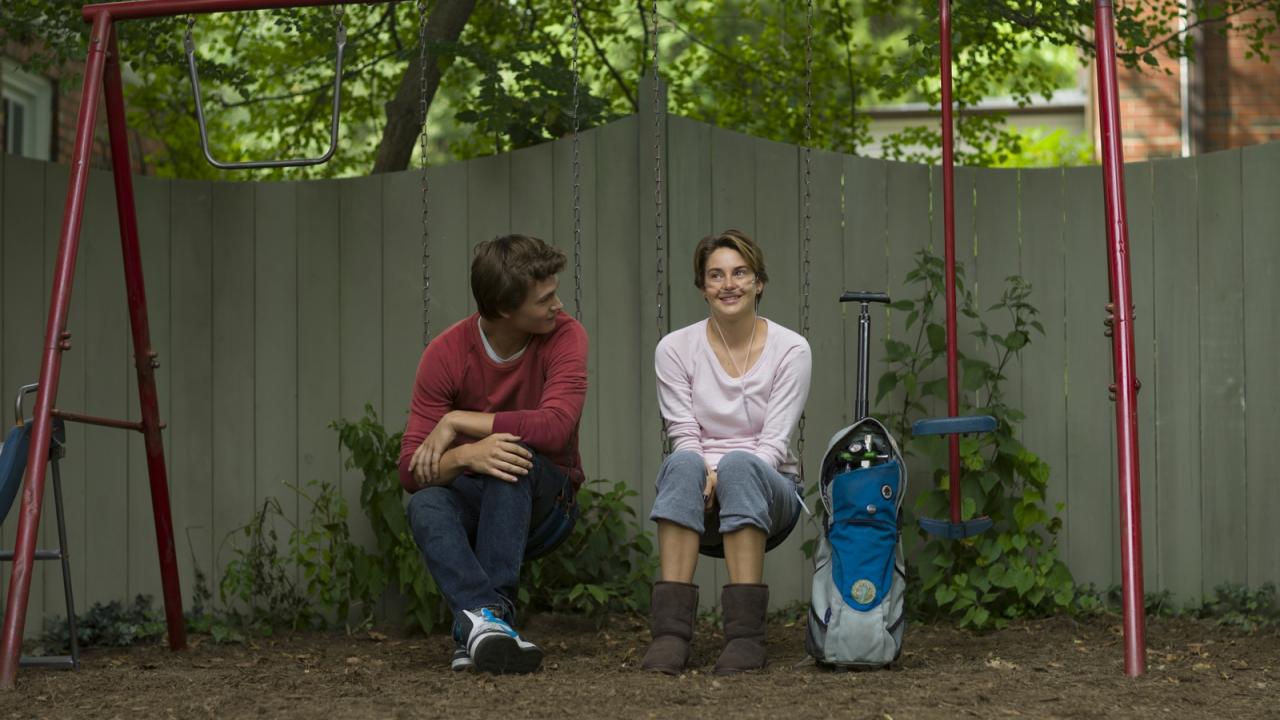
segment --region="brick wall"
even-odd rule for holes
[[[50,156],[53,161],[65,164],[70,163],[74,148],[75,133],[83,84],[83,61],[73,61],[44,75],[53,85],[54,92],[53,125]],[[100,99],[97,114],[91,163],[91,167],[103,169],[111,168],[105,109],[105,103]],[[154,144],[141,140],[137,132],[131,129],[128,133],[132,171],[139,174],[149,174],[150,169],[145,163],[141,148],[143,144]],[[22,65],[31,53],[30,49],[12,44],[4,48],[4,55]]]
[[[1280,53],[1269,63],[1258,57],[1246,58],[1249,49],[1245,40],[1237,36],[1223,37],[1214,28],[1205,28],[1201,34],[1197,58],[1189,65],[1188,82],[1190,90],[1192,153],[1200,153],[1280,140]],[[1180,72],[1178,62],[1159,54],[1159,67],[1146,66],[1141,73],[1120,68],[1117,77],[1125,157],[1128,162],[1181,155],[1181,123]]]

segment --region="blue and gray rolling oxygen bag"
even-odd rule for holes
[[[880,422],[869,416],[835,434],[823,460],[820,491],[825,512],[815,560],[806,648],[819,664],[853,668],[880,668],[894,661],[901,652],[904,624],[905,567],[900,537],[900,509],[907,482],[906,468],[896,442]]]
[[[852,668],[880,668],[894,662],[901,653],[905,622],[904,607],[906,572],[901,541],[901,507],[907,488],[907,470],[899,447],[884,425],[870,416],[868,389],[871,304],[890,304],[886,292],[843,292],[839,302],[859,302],[858,359],[854,423],[834,434],[823,458],[820,477],[820,492],[825,511],[815,559],[806,648],[819,664]],[[997,423],[990,415],[961,418],[953,417],[917,422],[912,435],[991,432]],[[976,518],[959,523],[932,521],[924,528],[948,538],[964,538],[991,526],[990,518]]]

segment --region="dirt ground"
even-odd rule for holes
[[[1062,617],[1018,624],[1006,630],[978,636],[943,626],[909,626],[905,653],[893,670],[870,672],[834,672],[816,668],[803,653],[803,624],[778,620],[769,627],[770,665],[764,672],[724,679],[710,674],[723,639],[709,623],[699,628],[691,671],[676,679],[636,670],[648,636],[640,619],[613,616],[601,624],[577,617],[536,616],[525,625],[524,634],[548,649],[544,671],[534,675],[497,677],[449,672],[450,641],[444,637],[400,637],[393,631],[357,635],[301,633],[223,647],[197,636],[189,650],[175,654],[159,646],[87,650],[79,672],[23,669],[16,692],[0,693],[0,718],[53,717],[100,718],[505,718],[823,718],[1104,717],[1251,718],[1280,717],[1280,633],[1275,629],[1246,634],[1201,621],[1154,619],[1148,624],[1148,675],[1134,681],[1123,676],[1119,618],[1078,620]]]

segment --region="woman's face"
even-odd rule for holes
[[[755,313],[757,297],[764,288],[758,281],[755,274],[742,256],[737,250],[722,247],[713,251],[707,259],[703,280],[703,293],[714,315],[727,319]]]

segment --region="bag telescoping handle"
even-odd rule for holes
[[[862,305],[859,317],[857,380],[854,422],[860,421],[869,414],[869,399],[868,395],[870,316],[869,303],[889,304],[890,300],[889,294],[882,292],[856,291],[844,291],[840,297],[840,302],[858,302]]]

